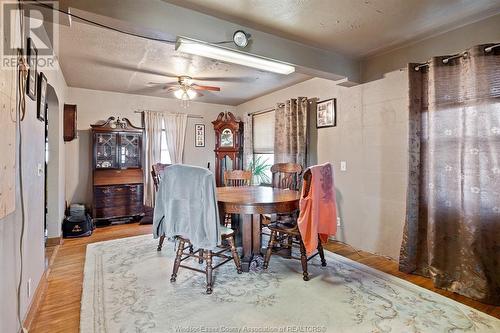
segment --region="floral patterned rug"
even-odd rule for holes
[[[81,314],[81,333],[128,332],[302,332],[310,333],[331,332],[500,332],[500,320],[415,285],[327,251],[327,267],[322,268],[316,258],[310,261],[310,282],[302,281],[300,261],[272,257],[269,270],[262,270],[258,264],[253,264],[250,272],[238,275],[231,262],[216,270],[213,295],[205,295],[205,275],[181,268],[176,283],[169,282],[174,260],[174,244],[167,243],[161,252],[156,251],[157,242],[149,236],[140,236],[92,244],[87,247]]]

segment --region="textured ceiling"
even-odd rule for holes
[[[439,32],[466,24],[500,12],[500,0],[494,0],[229,0],[163,0],[169,3],[188,8],[259,30],[321,48],[338,51],[356,57],[364,56],[400,45]]]
[[[176,52],[173,45],[150,41],[82,23],[73,21],[71,27],[60,25],[60,36],[59,59],[66,80],[69,86],[90,89],[173,98],[173,93],[167,94],[162,88],[162,83],[175,82],[178,75],[185,75],[203,79],[193,81],[201,85],[220,86],[221,92],[203,92],[204,96],[196,99],[201,102],[236,105],[272,91],[286,87],[310,78],[309,76],[297,73],[286,75],[275,74],[201,57]]]

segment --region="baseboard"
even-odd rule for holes
[[[43,274],[41,278],[37,287],[28,311],[23,322],[23,326],[29,331],[31,330],[35,318],[41,304],[45,296],[46,291],[48,286],[47,269]]]
[[[61,237],[55,237],[51,238],[47,238],[46,243],[46,247],[49,247],[58,245],[62,245],[64,241],[65,240]]]
[[[47,266],[42,276],[36,289],[31,303],[25,317],[23,321],[23,325],[29,332],[33,325],[35,319],[46,293],[48,286],[48,280],[51,270],[53,264],[56,257],[57,257],[60,246],[59,244],[49,245],[49,238],[47,241],[46,247],[51,246],[56,246],[51,256],[48,260]],[[60,237],[52,238],[53,244],[59,241],[62,245],[62,238]]]

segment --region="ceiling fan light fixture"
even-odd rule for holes
[[[183,37],[177,37],[176,50],[182,52],[214,59],[267,71],[287,75],[295,72],[295,67],[289,64],[266,58],[249,54],[244,52],[223,47]]]
[[[188,95],[189,99],[193,99],[197,97],[197,94],[195,90],[191,88],[190,88],[186,90],[186,94]]]
[[[179,99],[183,99],[184,92],[183,89],[179,89],[174,91],[174,96]]]
[[[185,101],[187,101],[193,99],[197,97],[197,94],[195,90],[189,87],[183,87],[179,89],[174,91],[174,96],[178,99]]]

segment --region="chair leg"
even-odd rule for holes
[[[213,269],[212,264],[212,252],[211,250],[208,250],[204,251],[206,255],[205,257],[206,261],[206,275],[207,283],[206,292],[207,294],[211,294],[213,290],[212,288],[213,286],[213,277],[212,273]]]
[[[184,250],[185,240],[181,239],[177,250],[176,257],[174,262],[174,266],[170,281],[171,282],[175,282],[181,261],[182,255]]]
[[[302,240],[300,240],[300,247],[301,257],[301,261],[303,272],[303,279],[304,281],[308,281],[309,280],[309,276],[307,270],[307,258],[305,246]]]
[[[163,236],[160,236],[159,243],[157,249],[157,251],[161,251],[165,237],[165,235],[161,235]]]
[[[267,248],[265,257],[263,265],[263,268],[266,269],[268,268],[269,261],[272,254],[273,246],[275,245],[276,239],[276,232],[275,230],[271,230],[271,233],[269,241]]]
[[[321,259],[321,266],[323,267],[327,266],[327,264],[325,259],[324,250],[320,240],[318,240],[318,245],[317,249],[320,257]]]
[[[194,252],[193,246],[191,243],[189,246],[189,253],[192,255]]]
[[[232,237],[228,237],[227,240],[229,243],[233,259],[235,263],[237,269],[237,273],[240,274],[242,273],[241,263],[240,260],[239,255],[236,249],[235,243],[234,236],[230,236]]]
[[[204,259],[203,260],[204,255],[204,251],[203,249],[199,249],[199,254],[198,252],[199,258],[198,260],[199,264],[202,264]]]

